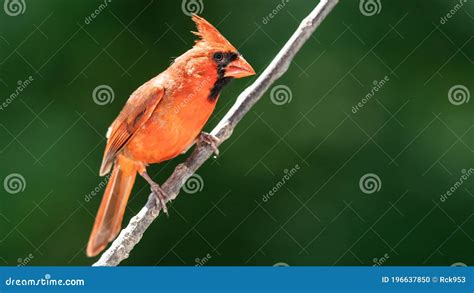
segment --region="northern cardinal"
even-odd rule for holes
[[[192,19],[196,24],[198,32],[194,32],[199,38],[193,47],[175,60],[170,67],[138,88],[130,97],[119,115],[109,128],[107,135],[108,140],[106,146],[99,175],[104,176],[112,170],[88,243],[86,252],[89,257],[97,255],[114,239],[120,230],[127,202],[138,172],[150,185],[152,191],[163,206],[163,210],[168,213],[164,203],[166,195],[160,187],[146,172],[147,165],[162,162],[175,157],[184,152],[201,139],[214,146],[217,138],[201,132],[213,111],[222,89],[234,78],[241,78],[254,75],[255,71],[231,43],[223,37],[214,26],[199,16],[193,14]]]

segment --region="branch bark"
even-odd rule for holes
[[[296,54],[320,24],[336,5],[339,0],[322,0],[315,8],[301,23],[299,27],[268,66],[252,85],[245,89],[238,97],[235,103],[211,133],[217,137],[220,144],[230,137],[235,127],[245,115],[264,94],[271,85],[286,72]],[[144,233],[159,213],[162,208],[151,193],[146,204],[137,215],[132,218],[127,227],[123,229],[119,235],[111,245],[101,256],[94,266],[115,266],[128,257],[130,252],[141,239]],[[183,163],[178,165],[171,176],[162,184],[162,188],[168,196],[166,202],[173,200],[177,197],[181,188],[185,183],[204,162],[211,157],[213,150],[209,145],[199,144],[187,160]]]

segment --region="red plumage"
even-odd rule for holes
[[[116,236],[120,230],[125,209],[137,172],[150,182],[153,191],[160,197],[160,187],[150,179],[145,169],[148,164],[159,163],[175,157],[188,149],[196,140],[215,107],[222,87],[232,78],[241,78],[255,74],[254,70],[229,42],[209,22],[194,14],[193,19],[197,26],[199,39],[193,47],[175,60],[169,68],[140,87],[133,93],[116,119],[110,127],[107,135],[108,139],[100,172],[101,176],[105,175],[113,168],[112,173],[102,200],[87,247],[87,256],[94,256],[101,252]]]

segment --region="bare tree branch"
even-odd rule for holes
[[[292,60],[300,49],[324,19],[332,10],[339,0],[321,0],[312,12],[303,20],[298,28],[278,54],[255,82],[241,93],[233,106],[211,133],[217,137],[220,144],[230,137],[235,127],[243,117],[264,94],[273,83],[286,72]],[[159,213],[162,208],[151,193],[146,204],[137,215],[132,218],[126,228],[122,230],[120,234],[93,266],[115,266],[128,257],[130,252],[141,239],[144,233]],[[213,153],[212,147],[206,144],[199,144],[188,159],[183,163],[178,165],[172,174],[162,186],[168,197],[167,202],[175,199],[186,181]]]

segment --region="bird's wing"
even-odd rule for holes
[[[164,89],[162,86],[152,85],[149,83],[141,87],[132,95],[119,115],[109,129],[107,136],[108,139],[100,171],[100,175],[103,176],[109,172],[117,154],[127,143],[134,134],[151,116],[154,110],[161,100],[164,95]]]

